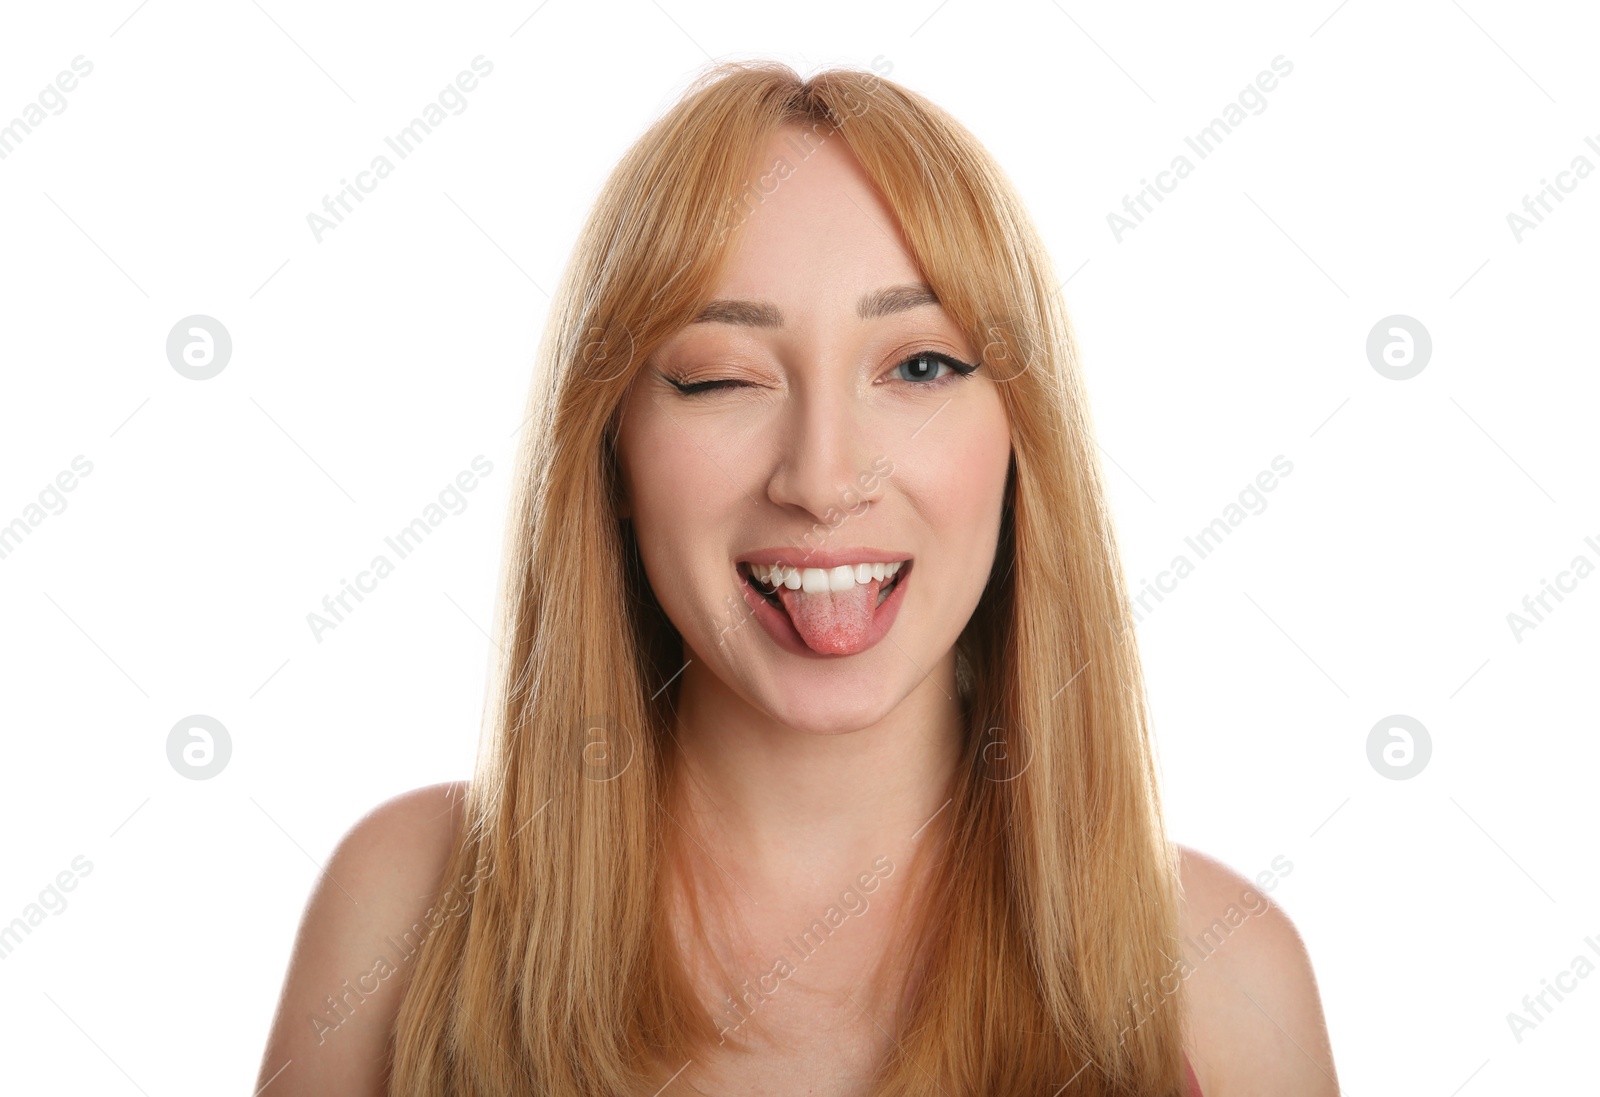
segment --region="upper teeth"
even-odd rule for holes
[[[860,563],[852,565],[842,565],[830,569],[793,567],[780,565],[750,564],[751,573],[765,585],[775,588],[780,585],[810,593],[847,590],[856,584],[865,584],[875,579],[881,580],[893,577],[905,561],[897,561],[890,563]]]

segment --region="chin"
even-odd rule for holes
[[[825,735],[846,734],[876,725],[892,713],[904,696],[898,689],[892,692],[880,678],[874,688],[861,690],[845,688],[834,698],[820,698],[816,691],[777,686],[752,698],[752,702],[782,724],[802,734]]]
[[[762,659],[756,652],[735,650],[722,654],[722,658],[703,662],[707,669],[719,678],[748,705],[773,720],[800,733],[820,735],[843,734],[871,727],[888,718],[922,680],[922,675],[902,657],[886,673],[882,666],[846,666],[855,659],[821,662]]]

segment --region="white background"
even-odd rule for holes
[[[1594,881],[1598,574],[1517,639],[1506,617],[1581,554],[1600,565],[1600,508],[1594,494],[1598,176],[1589,176],[1519,242],[1506,217],[1600,138],[1600,23],[1586,6],[1455,2],[1184,5],[813,3],[802,8],[664,0],[337,7],[294,0],[122,4],[8,6],[0,24],[0,122],[15,116],[81,53],[94,71],[0,162],[0,525],[18,517],[78,454],[94,469],[0,565],[0,674],[4,674],[1,923],[17,916],[79,854],[93,864],[68,900],[0,963],[4,1087],[158,1095],[250,1092],[299,913],[324,859],[353,820],[390,794],[469,773],[478,733],[507,483],[534,348],[579,222],[617,158],[711,57],[776,56],[801,69],[887,60],[891,78],[931,97],[971,128],[1012,176],[1049,242],[1082,346],[1125,562],[1137,589],[1281,453],[1294,472],[1140,624],[1173,836],[1253,876],[1283,855],[1294,867],[1272,890],[1309,942],[1345,1092],[1487,1096],[1592,1086],[1600,977],[1588,978],[1519,1042],[1506,1017],[1600,940],[1600,892]],[[480,453],[494,470],[422,547],[318,643],[305,620]],[[320,244],[305,220],[480,53],[495,67],[453,114]],[[194,313],[226,324],[234,355],[214,380],[184,380],[166,361],[168,330]],[[189,781],[168,764],[167,732],[195,712],[225,724],[234,753],[219,777]],[[1396,313],[1427,326],[1434,355],[1412,380],[1380,377],[1365,354],[1369,330]],[[1397,712],[1426,726],[1433,754],[1419,776],[1392,781],[1368,760],[1368,732]],[[1184,145],[1281,54],[1294,72],[1204,161]],[[1196,169],[1119,243],[1106,215],[1185,151]]]

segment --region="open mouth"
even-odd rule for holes
[[[903,585],[912,567],[911,558],[895,561],[846,564],[828,568],[809,568],[738,561],[735,569],[754,595],[777,612],[766,621],[769,630],[785,647],[827,655],[855,654],[872,646],[887,631],[900,599],[882,609]]]
[[[808,570],[830,572],[834,569],[803,569],[770,567],[742,562],[738,564],[738,573],[746,579],[754,590],[773,606],[787,612],[784,601],[779,597],[779,589],[806,590],[804,572]],[[910,569],[912,561],[907,559],[893,564],[877,565],[884,573],[881,577],[874,574],[864,581],[858,573],[854,578],[855,585],[861,585],[874,580],[879,583],[874,608],[880,606]],[[797,570],[802,573],[798,580],[788,577]],[[839,588],[830,585],[829,593]]]

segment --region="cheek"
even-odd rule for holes
[[[993,413],[975,417],[918,454],[900,484],[930,527],[931,541],[942,558],[934,562],[944,577],[941,582],[954,596],[950,603],[953,609],[975,605],[992,570],[1000,528],[1011,449],[1007,423],[998,406]],[[899,461],[894,476],[902,477]]]
[[[983,414],[970,416],[963,424],[917,455],[915,473],[923,497],[930,501],[945,523],[970,523],[975,537],[988,536],[1000,513],[1011,451],[1008,427],[997,398],[995,406],[983,408]]]
[[[666,431],[632,457],[630,473],[630,498],[640,524],[649,523],[657,534],[670,533],[676,540],[679,531],[705,539],[726,527],[731,512],[742,503],[748,508],[750,498],[733,479],[745,462],[718,458],[669,425]]]
[[[763,436],[755,416],[699,406],[672,395],[631,395],[619,438],[631,482],[641,499],[652,498],[671,508],[698,507],[714,512],[732,495],[743,496],[734,478],[760,453]]]
[[[715,547],[726,534],[731,514],[746,498],[724,472],[667,416],[648,408],[630,407],[619,446],[619,466],[640,555],[652,590],[679,630],[691,636],[696,633],[696,620],[709,595],[699,587],[717,579],[705,571],[716,556]]]
[[[627,407],[619,440],[618,461],[629,503],[638,527],[652,527],[651,533],[664,532],[688,508],[705,499],[706,469],[716,470],[682,424],[647,398],[634,397]]]

